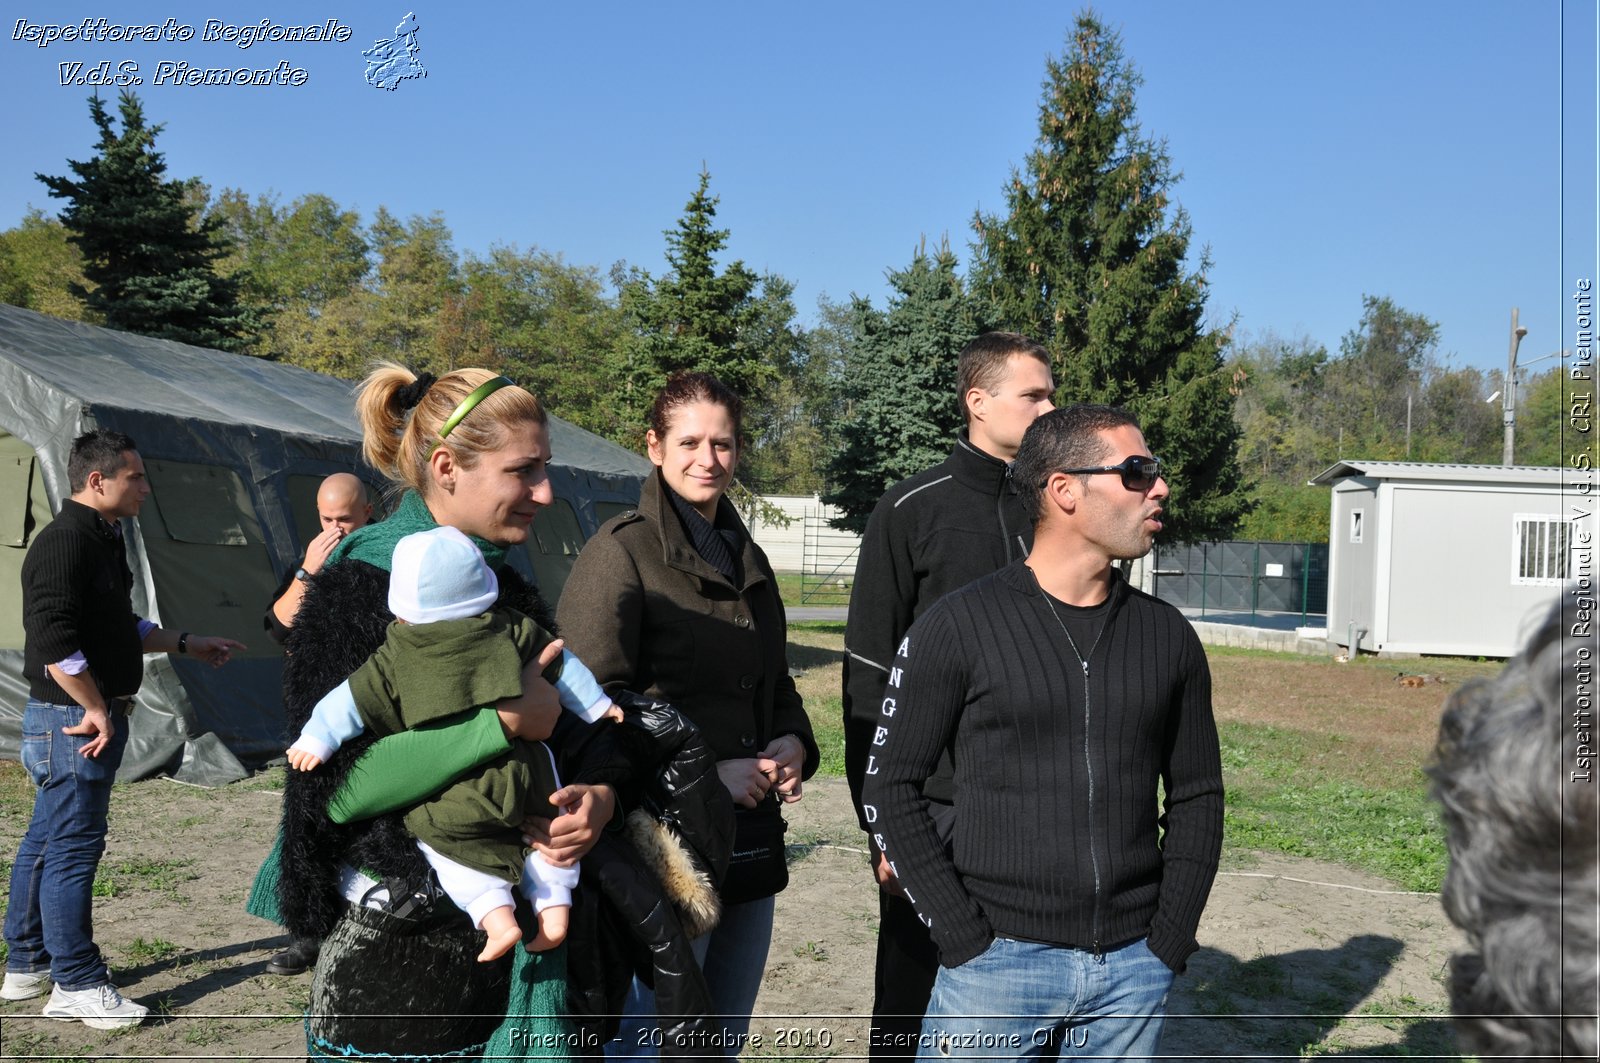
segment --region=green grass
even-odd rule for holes
[[[1397,773],[1398,786],[1377,789],[1350,781],[1359,767],[1342,750],[1338,735],[1320,735],[1267,726],[1229,722],[1219,728],[1226,789],[1225,836],[1229,849],[1263,849],[1343,864],[1375,873],[1409,890],[1438,891],[1447,862],[1441,825],[1427,791],[1427,778],[1415,768]]]
[[[821,756],[818,775],[828,777],[841,777],[845,774],[844,751],[844,733],[842,723],[842,699],[836,695],[807,702],[807,709]]]
[[[259,772],[249,778],[232,783],[227,788],[228,793],[247,792],[277,792],[282,790],[284,786],[286,768],[281,764]]]
[[[844,770],[841,683],[841,665],[844,623],[834,621],[812,621],[789,624],[790,639],[787,651],[790,665],[804,672],[797,680],[797,687],[805,705],[821,755],[818,774],[824,776],[843,776]]]
[[[175,898],[179,896],[179,884],[196,879],[199,875],[192,870],[195,860],[157,860],[135,858],[113,861],[102,861],[97,870],[91,893],[96,897],[115,897],[135,887],[159,891]]]
[[[148,941],[140,936],[123,948],[130,965],[141,965],[159,962],[178,954],[181,950],[179,946],[162,938],[154,938]]]
[[[814,620],[794,621],[788,624],[790,631],[802,631],[813,632],[826,635],[837,635],[842,639],[845,632],[846,624],[842,621]]]
[[[827,587],[818,589],[817,584],[821,583],[822,577],[814,576],[807,577],[795,572],[776,573],[780,594],[784,605],[790,607],[803,605],[814,606],[848,606],[853,583],[848,577],[844,588],[838,588],[836,580],[830,581]],[[814,592],[809,601],[805,600],[804,590],[809,586]]]

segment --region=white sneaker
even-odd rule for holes
[[[15,1001],[28,1000],[42,995],[50,985],[50,976],[48,972],[28,973],[6,971],[0,990],[0,999]]]
[[[148,1008],[123,998],[115,986],[106,983],[88,989],[73,991],[65,990],[58,985],[53,990],[50,1000],[42,1012],[44,1017],[65,1020],[80,1020],[90,1027],[107,1030],[140,1025],[148,1013]]]

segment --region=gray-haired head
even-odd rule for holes
[[[1579,705],[1580,669],[1589,673],[1592,687],[1594,637],[1574,638],[1575,609],[1564,615],[1559,603],[1543,619],[1525,648],[1495,679],[1466,683],[1446,704],[1434,761],[1427,767],[1445,824],[1450,863],[1442,892],[1446,913],[1467,935],[1472,950],[1452,957],[1450,991],[1460,1045],[1468,1052],[1495,1059],[1541,1056],[1596,1058],[1597,936],[1597,781],[1572,779],[1577,763],[1567,752],[1577,722],[1587,719]]]

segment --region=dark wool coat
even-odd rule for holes
[[[625,688],[674,704],[700,728],[720,760],[754,757],[775,737],[793,733],[805,747],[804,779],[814,774],[820,758],[812,729],[786,664],[786,619],[772,569],[724,497],[718,526],[730,520],[744,531],[740,586],[735,585],[698,555],[668,499],[658,471],[645,482],[638,509],[610,519],[585,545],[565,586],[558,613],[568,648],[586,663],[608,692]]]

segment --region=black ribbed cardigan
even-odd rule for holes
[[[1114,571],[1106,630],[1095,648],[1078,639],[1089,666],[1086,674],[1026,565],[1020,561],[947,596],[917,622],[901,644],[867,774],[864,798],[876,835],[940,950],[941,964],[952,968],[981,953],[997,935],[1086,949],[1107,949],[1147,935],[1150,949],[1176,972],[1196,948],[1195,932],[1216,871],[1222,840],[1223,785],[1207,661],[1193,628],[1174,607],[1128,586]],[[949,856],[926,815],[922,784],[946,747],[954,748],[956,828]],[[1165,813],[1157,808],[1157,780],[1165,787]]]
[[[133,580],[120,537],[94,508],[67,498],[54,520],[38,533],[22,564],[23,618],[25,632],[24,671],[32,698],[54,704],[74,705],[74,699],[48,674],[47,667],[81,651],[102,694],[109,698],[136,694],[143,679],[143,647],[131,598]]]

